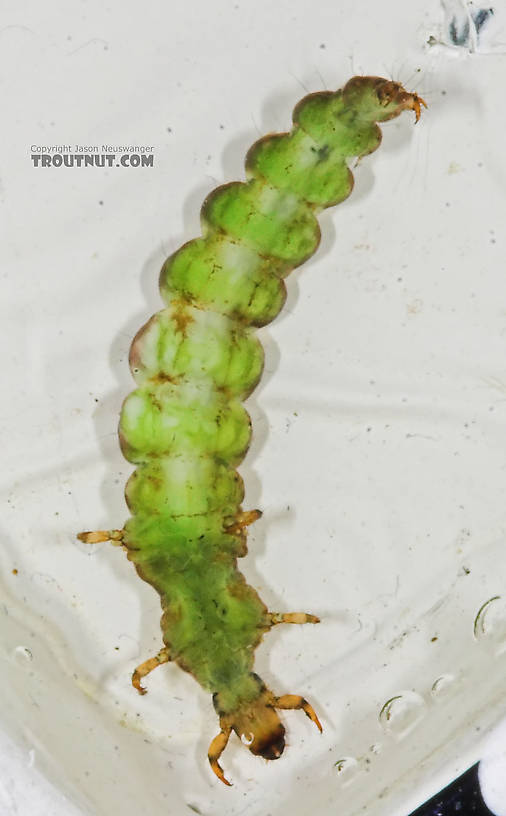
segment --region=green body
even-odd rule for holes
[[[246,160],[248,182],[223,185],[208,196],[201,210],[203,236],[187,243],[166,261],[161,273],[160,290],[167,306],[141,329],[133,343],[129,362],[138,387],[124,402],[120,424],[121,445],[126,458],[138,466],[127,485],[126,498],[132,515],[126,524],[124,542],[140,575],[160,593],[163,607],[162,632],[172,660],[194,675],[203,688],[219,695],[221,712],[230,712],[259,694],[252,671],[255,648],[271,624],[268,610],[237,569],[236,558],[245,554],[245,534],[225,531],[239,515],[244,494],[242,480],[235,469],[248,450],[251,422],[241,402],[254,388],[262,372],[263,351],[251,328],[269,323],[282,308],[285,298],[284,276],[314,253],[321,237],[316,213],[347,198],[354,184],[347,160],[375,151],[382,137],[376,122],[392,118],[405,108],[397,101],[380,99],[374,84],[355,77],[342,91],[309,95],[294,110],[294,126],[290,133],[267,136],[251,147]]]

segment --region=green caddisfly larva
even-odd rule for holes
[[[202,236],[187,242],[163,264],[159,285],[166,307],[151,318],[133,338],[129,363],[137,387],[123,403],[119,428],[121,448],[126,459],[137,466],[124,491],[131,516],[121,530],[80,533],[79,538],[88,543],[109,540],[123,547],[141,578],[151,584],[161,596],[163,646],[157,654],[136,668],[131,679],[135,688],[143,695],[142,679],[157,666],[173,660],[212,694],[221,729],[211,743],[208,755],[213,772],[228,785],[219,761],[233,730],[254,754],[276,760],[283,753],[285,729],[276,710],[301,709],[322,730],[314,709],[301,695],[274,695],[253,671],[254,652],[266,631],[280,623],[319,623],[316,615],[271,613],[237,568],[237,558],[245,555],[247,527],[262,515],[259,510],[243,510],[244,486],[236,469],[248,450],[251,432],[250,419],[242,403],[259,381],[263,365],[263,349],[253,330],[272,321],[285,303],[284,277],[314,254],[321,239],[317,213],[348,198],[354,183],[348,160],[374,152],[382,140],[378,123],[389,120],[412,109],[418,122],[423,99],[395,82],[377,77],[354,76],[340,91],[309,94],[295,107],[291,132],[264,136],[251,147],[246,158],[247,181],[221,185],[207,197],[201,209]]]

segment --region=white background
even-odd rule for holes
[[[3,129],[1,166],[3,315],[1,584],[2,742],[1,806],[6,814],[179,814],[277,816],[282,813],[405,813],[479,756],[482,737],[504,712],[504,656],[506,607],[501,599],[491,602],[472,629],[480,606],[504,590],[506,513],[506,303],[504,279],[505,156],[504,58],[501,45],[501,8],[495,8],[496,41],[479,53],[428,43],[446,37],[445,12],[437,2],[260,0],[100,3],[4,3],[0,36]],[[426,97],[429,108],[416,128],[409,113],[385,126],[383,146],[356,169],[353,197],[321,217],[323,239],[318,255],[290,276],[284,312],[260,334],[267,354],[264,378],[248,403],[255,435],[242,469],[249,507],[261,507],[265,514],[250,532],[250,554],[239,565],[272,610],[306,609],[323,617],[319,627],[277,627],[257,650],[257,671],[277,693],[302,693],[312,701],[325,727],[321,737],[301,713],[286,712],[287,750],[277,763],[263,763],[232,739],[222,762],[235,787],[222,788],[209,771],[205,752],[218,727],[210,699],[188,675],[169,665],[149,677],[149,695],[140,699],[129,686],[132,669],[161,647],[158,598],[115,547],[80,545],[74,535],[81,529],[121,527],[127,513],[121,492],[131,469],[119,452],[115,428],[122,400],[133,387],[126,360],[133,334],[160,306],[157,273],[166,256],[199,232],[199,206],[207,193],[224,181],[243,178],[243,156],[260,134],[289,129],[291,108],[308,91],[337,88],[356,72],[391,76]],[[31,144],[153,144],[155,168],[35,168],[30,160]]]

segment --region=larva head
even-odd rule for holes
[[[241,740],[254,755],[261,756],[265,759],[272,760],[279,758],[283,752],[285,745],[285,729],[279,718],[274,706],[274,698],[272,694],[265,686],[258,676],[252,673],[248,678],[248,691],[254,691],[248,694],[246,698],[239,702],[230,713],[224,713],[222,706],[223,696],[219,693],[214,695],[213,700],[215,708],[223,725],[234,731]]]
[[[401,84],[384,78],[355,76],[343,87],[343,96],[346,102],[363,117],[376,122],[386,121],[397,116],[404,110],[414,110],[417,122],[421,114],[421,106],[427,107],[425,102],[418,94],[407,92]]]
[[[274,760],[280,757],[285,747],[285,729],[270,701],[270,696],[268,692],[264,692],[258,699],[244,708],[238,710],[234,717],[232,728],[254,755],[261,756],[267,760]]]

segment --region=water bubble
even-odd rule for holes
[[[402,738],[412,730],[423,717],[426,706],[422,697],[414,691],[406,691],[389,699],[383,706],[379,715],[379,720],[382,727],[385,732],[397,738]]]
[[[474,635],[476,640],[486,642],[493,650],[497,656],[506,650],[506,600],[498,595],[487,600],[480,608],[474,621]]]
[[[26,646],[19,645],[13,649],[13,655],[16,662],[21,665],[25,665],[33,660],[33,655],[31,651]]]
[[[241,734],[241,740],[244,745],[248,746],[252,744],[254,740],[254,734],[250,732],[248,735],[244,734],[245,733]]]
[[[452,674],[448,673],[440,676],[433,682],[431,689],[431,695],[438,700],[449,695],[455,688],[457,678]]]
[[[334,766],[343,785],[346,785],[352,782],[357,776],[359,769],[359,765],[357,759],[354,757],[348,756],[342,758],[335,762]]]

